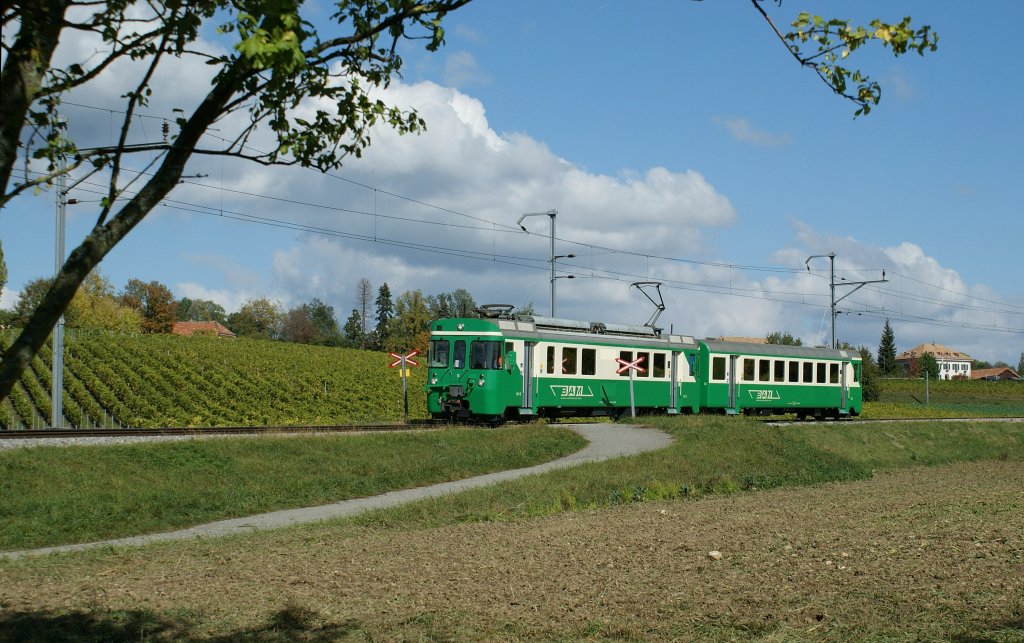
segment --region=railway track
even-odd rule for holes
[[[413,421],[408,423],[362,424],[322,426],[232,427],[212,427],[190,428],[181,427],[163,428],[76,429],[54,429],[8,430],[0,431],[0,440],[11,439],[21,439],[127,437],[228,435],[250,435],[273,434],[374,432],[420,430],[444,426],[430,421]]]

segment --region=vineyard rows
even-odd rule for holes
[[[63,406],[66,427],[179,427],[263,425],[324,425],[363,422],[401,421],[403,413],[400,373],[388,368],[389,359],[386,353],[253,340],[155,335],[78,334],[66,336]],[[31,364],[8,399],[0,402],[0,429],[51,427],[51,386],[52,352],[47,345]],[[424,397],[425,368],[412,368],[409,379],[409,410],[412,418],[426,417]]]

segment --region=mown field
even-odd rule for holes
[[[659,419],[675,442],[660,451],[557,471],[344,520],[236,537],[0,561],[0,628],[13,640],[723,640],[1024,640],[1024,495],[1024,424],[988,421],[894,424],[812,423],[773,427],[739,417]],[[459,431],[459,436],[500,436],[502,431]],[[53,449],[36,451],[42,458],[58,458]]]

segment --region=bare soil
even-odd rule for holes
[[[468,524],[421,531],[386,531],[322,525],[233,538],[0,562],[0,640],[35,632],[43,639],[80,635],[87,639],[339,640],[681,639],[846,640],[875,639],[1024,640],[1024,462],[986,462],[882,472],[869,481],[747,493],[689,501],[641,504],[509,523]]]

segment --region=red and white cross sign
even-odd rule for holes
[[[420,353],[418,349],[404,355],[392,352],[388,353],[394,360],[389,367],[393,368],[401,364],[402,365],[418,366],[418,362],[412,358]]]
[[[634,360],[630,361],[619,358],[615,358],[616,362],[621,365],[616,371],[617,374],[621,374],[631,369],[645,374],[647,369],[639,365],[645,361],[645,356],[641,355]]]

